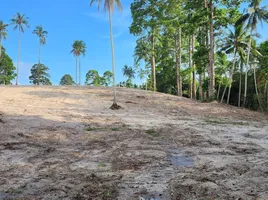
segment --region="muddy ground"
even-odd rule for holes
[[[268,118],[263,114],[216,103],[199,103],[187,99],[169,95],[122,88],[118,89],[118,103],[124,108],[116,112],[109,109],[112,103],[112,90],[107,88],[63,87],[0,87],[0,199],[29,199],[97,200],[101,199],[108,200],[130,200],[134,199],[147,200],[158,200],[162,199],[179,200],[215,200],[219,199],[238,200],[268,200]]]

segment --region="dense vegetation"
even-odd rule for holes
[[[221,102],[253,109],[268,110],[268,41],[259,43],[257,25],[268,21],[268,7],[261,7],[262,0],[164,0],[133,0],[131,6],[132,22],[129,29],[131,34],[137,37],[134,55],[135,67],[123,66],[122,73],[127,79],[116,86],[139,87],[132,82],[135,77],[139,77],[141,81],[140,88],[148,90],[157,91],[191,98],[202,101],[210,101],[216,99]],[[15,69],[10,58],[6,54],[1,44],[6,38],[8,25],[0,20],[0,84],[10,84],[16,75],[16,84],[18,84],[18,79],[20,59],[20,35],[29,27],[28,18],[18,12],[11,20],[15,30],[18,30],[19,35],[17,75],[13,72]],[[88,70],[85,85],[102,86],[114,85],[114,100],[113,107],[117,109],[115,87],[116,83],[115,78],[114,50],[112,24],[112,16],[115,6],[122,10],[121,0],[104,0],[104,6],[109,15],[110,27],[110,36],[112,55],[112,72],[108,71],[101,76],[96,70]],[[46,44],[47,33],[41,25],[36,27],[33,33],[39,37],[39,52],[38,63],[32,67],[30,81],[34,84],[51,84],[49,80],[48,68],[40,62],[40,52],[41,46]],[[76,57],[76,76],[75,83],[70,75],[65,75],[61,80],[60,85],[81,85],[80,56],[86,54],[86,44],[81,40],[73,41],[71,52]],[[102,0],[90,0],[91,5],[96,2],[99,9],[102,4]],[[241,3],[247,3],[248,9],[242,12]]]

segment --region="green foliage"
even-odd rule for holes
[[[72,47],[71,54],[72,52],[74,56],[79,57],[81,55],[85,55],[86,51],[86,43],[85,45],[84,41],[80,40],[75,40],[72,45]]]
[[[43,45],[47,44],[46,43],[46,39],[48,32],[43,29],[42,25],[38,26],[36,26],[35,31],[34,29],[33,34],[37,35],[37,36],[39,39],[39,43]]]
[[[0,60],[0,84],[10,85],[12,80],[16,77],[16,75],[14,71],[17,68],[15,68],[11,59],[6,53],[4,48],[2,48],[2,54]]]
[[[29,21],[28,16],[27,18],[24,14],[16,13],[11,20],[11,24],[14,25],[14,30],[18,29],[20,31],[23,33],[25,32],[26,28],[27,28],[31,27],[29,25],[28,19]]]
[[[50,76],[48,72],[49,70],[49,68],[43,64],[35,64],[31,69],[31,76],[29,78],[31,83],[35,85],[52,85],[49,78],[50,78]]]
[[[71,75],[67,74],[66,74],[61,78],[60,85],[75,85],[75,83]]]
[[[109,86],[111,84],[112,80],[111,80],[113,76],[112,72],[108,71],[104,72],[103,76],[100,76],[98,72],[99,71],[93,70],[89,70],[87,74],[86,75],[86,80],[85,84],[87,85],[96,86]]]

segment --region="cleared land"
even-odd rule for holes
[[[0,87],[0,199],[89,199],[96,200],[101,199],[112,200],[151,199],[208,200],[212,199],[245,200],[268,200],[268,118],[263,114],[216,103],[209,103],[201,104],[187,99],[169,95],[119,88],[118,93],[118,102],[124,109],[117,111],[108,109],[112,103],[112,90],[104,88],[66,87]]]

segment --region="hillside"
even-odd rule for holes
[[[109,109],[112,103],[112,89],[88,87],[12,87],[0,87],[0,199],[95,199],[117,199],[122,200],[141,199],[175,199],[185,200],[194,199],[244,199],[248,200],[259,199],[268,199],[268,118],[264,114],[217,103],[200,103],[184,98],[163,94],[123,88],[118,88],[118,104],[124,108],[115,112]]]

